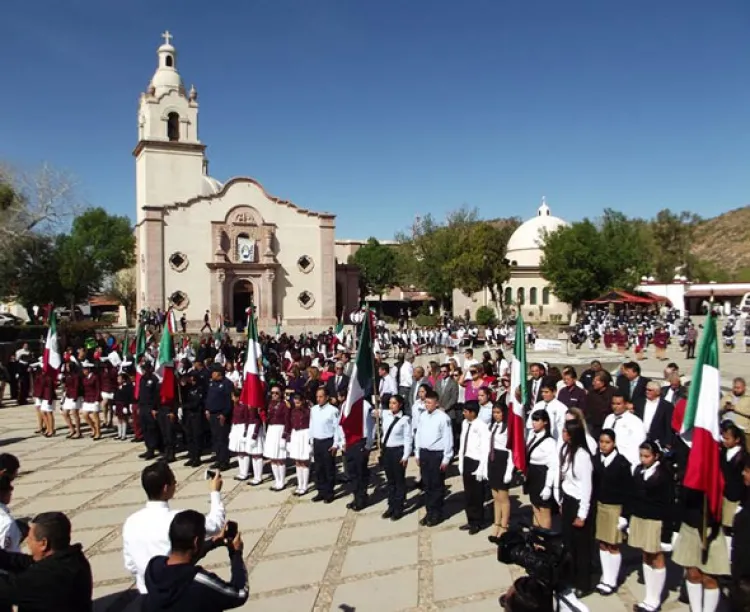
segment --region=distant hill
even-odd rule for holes
[[[694,240],[691,251],[698,259],[710,261],[725,270],[731,275],[735,275],[742,270],[750,268],[750,205],[701,221],[696,228]]]

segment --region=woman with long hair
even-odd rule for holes
[[[596,513],[595,538],[598,543],[600,560],[602,571],[601,578],[596,590],[602,595],[608,596],[616,592],[622,559],[620,549],[623,539],[621,527],[621,518],[623,514],[623,508],[632,493],[633,483],[631,466],[627,459],[617,451],[615,432],[611,429],[604,429],[599,436],[599,451],[593,462],[594,473],[593,480],[593,496],[596,501]]]
[[[577,420],[570,420],[565,423],[562,433],[563,444],[559,454],[559,486],[555,487],[561,509],[561,523],[563,542],[570,554],[572,575],[571,582],[576,591],[576,596],[583,597],[591,591],[591,557],[593,533],[593,525],[591,508],[593,484],[593,465],[585,435],[585,430]]]
[[[488,479],[492,495],[494,516],[492,536],[498,537],[507,531],[510,517],[510,504],[509,493],[514,467],[510,450],[508,446],[507,421],[508,407],[497,402],[492,410],[492,420],[490,426],[490,437],[488,465]]]
[[[551,525],[551,509],[554,503],[552,494],[558,463],[555,441],[550,432],[550,421],[548,413],[544,410],[536,410],[531,415],[531,430],[528,435],[526,445],[527,473],[523,491],[529,495],[533,513],[533,526],[549,529]]]

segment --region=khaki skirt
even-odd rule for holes
[[[622,513],[622,505],[613,505],[597,502],[597,507],[595,537],[596,540],[611,545],[617,545],[621,544],[623,539],[621,530],[619,528],[619,519]]]
[[[698,529],[682,524],[673,550],[672,559],[676,564],[686,568],[691,567],[697,568],[703,573],[715,576],[730,575],[730,566],[726,540],[723,534],[719,534],[715,539],[710,542],[707,561],[703,564],[701,536]]]
[[[734,518],[738,508],[739,502],[733,502],[723,497],[722,516],[722,526],[730,528],[733,526]]]
[[[654,554],[662,552],[661,545],[662,521],[632,516],[630,523],[628,542],[630,547],[639,549],[646,553]]]

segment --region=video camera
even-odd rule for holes
[[[528,574],[547,586],[552,591],[561,589],[570,575],[570,565],[560,534],[546,529],[536,528],[524,524],[511,528],[500,537],[489,537],[490,542],[496,544],[498,548],[497,558],[500,563],[507,564],[515,564],[524,568]]]

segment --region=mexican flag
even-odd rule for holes
[[[345,334],[344,331],[344,325],[341,319],[339,319],[334,332],[340,343],[343,343]]]
[[[254,306],[247,309],[248,314],[247,335],[247,343],[246,358],[244,368],[244,381],[242,389],[240,401],[248,407],[262,409],[265,407],[264,381],[263,377],[260,344],[258,340],[257,324],[254,312]]]
[[[141,375],[141,370],[138,363],[142,355],[144,355],[146,351],[145,325],[143,323],[139,323],[137,327],[136,338],[130,349],[135,358],[136,373],[134,387],[134,397],[137,401],[139,394],[140,383]]]
[[[724,487],[724,480],[720,465],[720,455],[721,441],[719,411],[720,401],[719,344],[718,346],[716,316],[712,313],[708,318],[699,345],[696,365],[693,371],[691,386],[680,435],[690,447],[683,484],[689,488],[703,492],[706,497],[709,512],[720,521],[722,514],[722,499]]]
[[[175,395],[175,376],[174,372],[175,366],[174,344],[173,337],[176,332],[176,321],[173,310],[170,308],[167,313],[159,347],[157,366],[157,373],[161,380],[161,387],[160,396],[162,405],[168,405],[173,402]]]
[[[365,437],[365,392],[372,392],[374,385],[374,365],[373,344],[374,336],[373,313],[367,309],[362,323],[357,354],[350,379],[346,400],[342,408],[341,422],[347,448]]]
[[[56,376],[61,367],[62,361],[61,354],[59,350],[56,315],[53,309],[50,308],[49,325],[43,356],[43,372]]]
[[[508,392],[509,404],[507,431],[508,431],[508,442],[512,451],[513,465],[525,474],[527,468],[526,464],[525,421],[524,417],[525,411],[525,406],[528,396],[526,373],[527,369],[525,339],[525,326],[522,315],[519,313],[516,320],[514,350],[514,358],[511,364],[510,388]],[[518,394],[521,399],[516,399]]]

